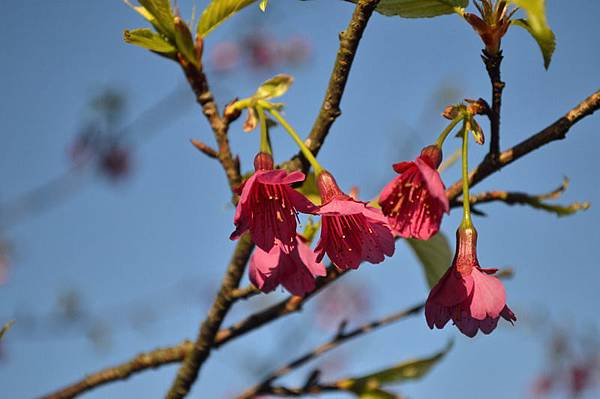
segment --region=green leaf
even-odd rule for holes
[[[361,395],[370,392],[377,392],[381,386],[409,381],[419,379],[426,375],[448,352],[453,346],[452,340],[444,349],[427,358],[417,359],[406,361],[389,368],[387,368],[365,376],[338,381],[336,384],[341,389],[347,390]],[[382,399],[386,396],[380,396]],[[363,398],[363,396],[358,397]]]
[[[15,320],[12,320],[8,322],[4,324],[4,325],[0,330],[0,339],[2,339],[2,338],[6,332],[10,329],[15,322]]]
[[[124,41],[159,53],[168,54],[174,54],[176,51],[175,47],[172,45],[160,35],[147,28],[142,29],[124,30]]]
[[[381,0],[375,10],[386,16],[398,16],[406,18],[427,18],[450,14],[456,12],[456,8],[465,8],[468,4],[468,0]],[[358,0],[348,0],[356,3]]]
[[[245,7],[255,2],[257,0],[213,0],[201,14],[197,28],[197,34],[204,37],[219,25],[225,20]]]
[[[408,239],[406,240],[415,253],[420,262],[423,267],[429,287],[432,288],[439,280],[451,265],[452,259],[452,252],[447,239],[443,233],[439,232],[428,240],[424,240]]]
[[[284,94],[285,94],[293,82],[293,77],[289,75],[285,74],[279,74],[261,84],[261,85],[257,90],[254,96],[255,98],[264,100],[282,96]]]
[[[556,46],[555,37],[554,33],[550,28],[547,23],[545,8],[545,0],[509,0],[518,7],[524,9],[527,14],[527,19],[512,20],[512,24],[519,26],[527,30],[537,42],[543,55],[544,62],[544,66],[547,70]]]
[[[297,190],[305,196],[312,202],[316,205],[321,205],[321,199],[314,172],[309,172],[306,176],[304,183]]]
[[[144,7],[146,11],[154,17],[154,21],[153,24],[158,31],[173,40],[175,34],[174,17],[171,8],[170,0],[138,0],[140,4]]]

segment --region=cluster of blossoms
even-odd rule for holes
[[[451,320],[463,334],[473,338],[479,331],[488,334],[495,329],[501,317],[512,323],[517,319],[506,303],[506,292],[500,280],[493,275],[497,270],[480,268],[476,253],[477,233],[471,222],[469,200],[467,153],[469,133],[473,133],[476,143],[483,143],[483,132],[473,118],[481,106],[474,101],[468,106],[460,105],[443,114],[453,121],[444,131],[435,144],[425,147],[414,161],[397,163],[392,166],[398,175],[384,187],[378,199],[378,208],[356,199],[342,191],[331,173],[323,169],[290,126],[268,102],[259,102],[258,114],[261,120],[261,149],[254,161],[255,173],[241,185],[238,193],[240,197],[234,220],[236,228],[230,239],[237,239],[248,230],[256,247],[250,261],[250,281],[262,291],[269,292],[281,285],[294,295],[303,296],[315,289],[317,277],[326,276],[326,269],[321,261],[326,255],[339,270],[357,269],[364,261],[376,264],[393,255],[396,237],[429,240],[438,232],[443,216],[450,209],[445,187],[438,170],[442,160],[442,144],[453,128],[462,120],[463,156],[463,220],[457,232],[456,249],[454,260],[443,277],[431,290],[425,308],[426,321],[430,328],[442,328]],[[282,125],[294,139],[315,170],[316,182],[321,199],[321,205],[316,205],[292,186],[306,180],[303,173],[275,169],[266,129],[264,109],[268,110]],[[297,232],[298,213],[317,215],[321,218],[320,238],[313,251],[307,238]]]

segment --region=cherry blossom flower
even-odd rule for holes
[[[318,256],[317,260],[321,260],[326,253],[334,264],[340,269],[357,269],[361,262],[379,263],[384,260],[384,255],[392,256],[394,252],[394,239],[385,217],[380,210],[369,206],[365,203],[353,199],[340,190],[333,176],[328,172],[324,171],[318,177],[317,182],[323,202],[317,213],[322,216],[322,226],[320,239],[315,250]]]
[[[449,203],[445,193],[445,188],[437,169],[441,161],[442,155],[441,151],[437,146],[433,145],[424,148],[414,162],[402,162],[394,164],[393,169],[400,174],[384,187],[380,195],[379,201],[383,214],[388,217],[388,222],[394,234],[407,238],[413,238],[426,240],[438,232],[444,212],[449,212]]]
[[[506,296],[504,287],[500,280],[493,275],[498,269],[484,269],[480,267],[476,254],[476,246],[477,234],[475,228],[460,228],[457,232],[457,248],[453,263],[445,274],[431,291],[426,303],[425,312],[427,323],[431,329],[435,327],[441,329],[451,319],[463,334],[473,338],[480,329],[485,334],[491,333],[496,327],[500,317],[512,323],[516,321],[516,317],[506,304]]]
[[[239,238],[243,233],[250,230],[254,243],[264,251],[269,252],[278,240],[283,246],[293,246],[295,242],[298,212],[313,213],[318,209],[304,196],[292,188],[291,184],[303,181],[306,175],[298,171],[290,173],[284,170],[273,170],[273,161],[271,155],[264,153],[259,153],[255,158],[254,164],[256,172],[239,187],[240,200],[237,206],[234,222],[236,229],[229,237],[233,240]]]
[[[287,254],[286,247],[278,244],[273,246],[268,253],[257,246],[250,260],[249,274],[251,282],[264,293],[274,290],[280,284],[292,294],[298,296],[302,296],[314,290],[316,285],[315,278],[326,275],[326,270],[323,264],[316,260],[316,255],[300,236],[295,236],[296,243]]]

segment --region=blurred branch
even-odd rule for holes
[[[588,202],[577,202],[567,205],[547,204],[546,200],[558,198],[568,187],[569,181],[566,177],[560,186],[551,192],[539,195],[533,195],[521,192],[493,191],[476,194],[470,196],[470,202],[472,205],[493,202],[502,202],[512,206],[516,204],[521,205],[527,205],[537,209],[541,209],[555,214],[558,216],[564,216],[572,214],[578,211],[588,209],[590,205]],[[462,206],[462,200],[455,200],[451,202],[451,207],[458,207]]]
[[[358,0],[351,19],[346,29],[339,34],[340,43],[333,69],[321,108],[310,133],[304,143],[316,157],[326,138],[332,125],[341,114],[340,105],[353,61],[357,52],[358,46],[369,20],[380,0]],[[301,169],[306,172],[311,167],[303,155],[299,152],[293,159],[280,166],[291,170]]]
[[[408,316],[413,315],[421,311],[424,306],[424,302],[408,309],[397,312],[386,317],[360,326],[348,332],[344,332],[345,323],[342,323],[338,332],[331,340],[317,347],[282,367],[271,373],[260,382],[247,390],[238,397],[238,399],[250,399],[262,394],[274,394],[272,384],[277,379],[293,371],[308,362],[356,337],[369,333],[375,330],[403,319]],[[314,387],[317,384],[310,384],[306,383],[306,388]]]
[[[493,162],[489,157],[485,158],[481,163],[470,172],[469,177],[470,186],[472,187],[490,175],[498,171],[503,167],[545,145],[554,141],[565,139],[571,127],[584,118],[592,114],[600,108],[600,89],[584,100],[562,117],[544,129],[511,148],[500,153],[497,162]],[[454,200],[461,194],[462,188],[462,179],[451,186],[446,192],[447,196],[450,200]]]

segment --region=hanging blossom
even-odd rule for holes
[[[316,255],[308,245],[303,237],[299,235],[295,237],[295,244],[289,249],[279,243],[273,246],[268,253],[259,247],[256,248],[250,260],[249,274],[251,282],[264,293],[274,290],[280,284],[292,294],[298,296],[303,296],[315,289],[317,276],[326,276],[326,270],[324,265],[316,259]]]
[[[445,193],[445,187],[437,170],[442,158],[442,151],[436,144],[424,148],[414,162],[402,162],[394,164],[393,168],[399,175],[386,185],[380,194],[379,201],[383,214],[388,217],[388,222],[394,234],[406,238],[413,238],[426,240],[438,232],[444,212],[449,213],[449,203]]]
[[[425,312],[427,323],[431,329],[435,327],[441,329],[451,319],[461,332],[467,336],[474,337],[480,329],[485,334],[491,333],[496,327],[501,316],[512,324],[516,319],[515,315],[506,304],[506,295],[504,286],[499,279],[492,276],[498,269],[484,269],[480,267],[476,254],[477,233],[473,227],[466,228],[460,227],[457,232],[456,253],[452,264],[445,274],[431,291],[426,303]]]
[[[261,152],[254,159],[255,173],[241,185],[238,192],[241,196],[237,206],[234,221],[237,229],[229,236],[233,240],[237,239],[245,232],[249,230],[256,245],[264,251],[269,252],[274,246],[277,240],[281,245],[293,247],[295,243],[298,212],[315,214],[317,207],[304,196],[292,188],[291,184],[303,181],[305,177],[304,173],[298,171],[290,173],[283,170],[273,170],[273,160],[270,154]]]
[[[317,259],[321,260],[326,253],[334,264],[340,269],[355,269],[364,261],[379,263],[384,260],[384,255],[392,256],[394,252],[394,239],[385,217],[380,210],[369,206],[365,203],[353,199],[341,191],[332,175],[328,171],[324,171],[319,174],[317,182],[321,196],[322,203],[317,213],[322,216],[321,236],[315,251],[318,255]]]

